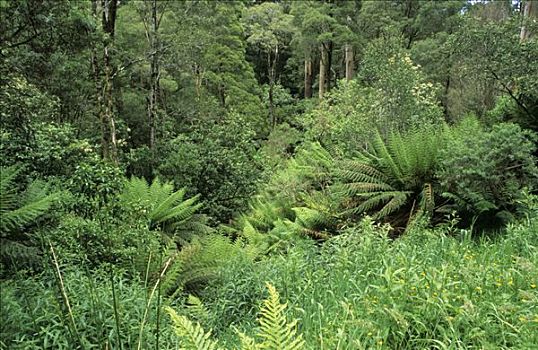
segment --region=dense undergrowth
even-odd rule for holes
[[[511,348],[532,349],[538,341],[538,246],[538,218],[534,215],[524,222],[510,225],[504,234],[472,239],[469,231],[415,227],[405,237],[395,240],[387,238],[387,228],[375,225],[369,219],[320,245],[308,239],[298,239],[288,246],[285,253],[253,261],[242,253],[222,264],[218,270],[218,277],[195,297],[168,300],[161,295],[151,293],[152,286],[144,287],[144,281],[121,278],[121,273],[89,272],[71,267],[61,267],[63,286],[55,279],[53,269],[38,276],[14,283],[9,281],[2,281],[2,347],[7,349],[72,348],[136,348],[140,342],[142,348],[175,348],[180,340],[174,336],[168,317],[162,310],[162,305],[170,305],[178,312],[201,324],[229,347],[237,345],[238,339],[235,329],[252,334],[257,328],[257,313],[265,294],[265,282],[273,284],[288,305],[288,319],[298,319],[298,332],[303,335],[306,349],[416,349],[420,348],[457,349]],[[63,292],[72,310],[67,311]]]
[[[258,349],[281,350],[312,349],[535,349],[538,342],[538,147],[536,58],[538,53],[536,10],[526,1],[448,1],[85,1],[0,1],[3,16],[0,29],[0,349]]]

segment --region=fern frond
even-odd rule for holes
[[[403,174],[401,169],[395,160],[393,155],[390,151],[378,130],[375,135],[373,145],[376,155],[379,159],[380,165],[387,170],[390,177],[394,179],[403,179]]]
[[[170,231],[186,229],[187,223],[203,218],[199,216],[195,216],[196,211],[200,209],[202,203],[195,203],[200,199],[198,195],[185,200],[184,198],[186,191],[184,188],[174,192],[172,183],[162,183],[157,177],[150,186],[144,179],[133,177],[125,185],[123,192],[120,196],[120,200],[124,207],[138,209],[136,214],[141,215],[149,221],[151,226],[162,225]],[[201,229],[202,221],[200,224],[196,229]],[[190,228],[195,228],[194,223]]]
[[[399,192],[394,194],[390,201],[383,206],[378,212],[373,215],[373,218],[376,219],[382,218],[391,214],[395,212],[401,208],[407,201],[408,195],[403,192]]]
[[[189,294],[186,302],[185,307],[188,312],[190,316],[197,320],[207,320],[209,317],[209,312],[203,304],[201,300],[197,297],[191,294]]]
[[[382,172],[377,169],[373,166],[365,162],[356,160],[350,160],[346,161],[339,162],[333,172],[336,176],[347,180],[355,182],[374,181],[381,181],[385,182],[388,181],[387,176]]]
[[[257,345],[254,339],[244,333],[239,331],[240,330],[235,329],[235,330],[239,337],[241,342],[241,350],[256,350],[260,349],[259,345]]]
[[[298,321],[288,323],[284,314],[287,304],[281,304],[279,294],[271,284],[266,283],[269,293],[269,297],[264,301],[264,305],[260,312],[260,316],[259,320],[260,326],[260,330],[258,336],[264,340],[260,347],[261,349],[278,350],[295,350],[302,349],[304,345],[304,341],[301,334],[297,334],[296,326]]]
[[[178,314],[175,310],[170,307],[166,307],[167,312],[171,318],[176,334],[179,338],[184,349],[189,350],[219,350],[217,342],[211,339],[211,332],[205,332],[199,323],[193,324],[187,317]]]
[[[17,266],[26,265],[32,265],[36,263],[40,254],[40,250],[37,248],[32,246],[28,246],[22,243],[13,240],[0,238],[0,257],[3,262],[13,264],[17,264]]]
[[[27,225],[47,212],[58,197],[58,193],[48,194],[48,185],[41,181],[35,181],[29,184],[25,191],[17,194],[16,187],[13,183],[21,168],[13,167],[2,168],[0,176],[0,235],[5,238],[9,232]]]
[[[55,201],[56,195],[53,194],[46,196],[28,203],[17,209],[2,213],[0,228],[2,232],[2,235],[7,232],[26,225],[33,221],[47,212]]]

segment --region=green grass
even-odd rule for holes
[[[538,344],[538,223],[535,219],[531,224],[510,227],[507,233],[496,238],[476,240],[469,239],[465,232],[456,237],[449,237],[438,231],[418,230],[401,239],[390,241],[379,235],[381,229],[376,229],[366,223],[326,243],[320,248],[303,244],[291,249],[286,257],[278,256],[258,262],[255,267],[240,263],[224,272],[224,282],[207,291],[210,301],[207,305],[215,320],[214,324],[224,340],[233,337],[226,331],[229,321],[234,321],[237,327],[247,329],[254,326],[254,315],[250,303],[258,298],[265,279],[273,283],[290,306],[291,318],[297,318],[308,349],[531,349]]]
[[[177,312],[187,316],[212,332],[227,349],[238,345],[235,328],[247,334],[255,334],[259,329],[257,318],[262,301],[266,296],[265,283],[269,282],[277,288],[283,302],[288,302],[287,319],[298,319],[298,330],[303,336],[306,349],[534,349],[538,340],[538,218],[522,224],[510,226],[506,232],[487,238],[471,238],[469,231],[457,231],[450,236],[440,229],[434,230],[416,228],[397,240],[386,239],[387,229],[365,220],[321,245],[305,238],[290,242],[286,252],[254,262],[240,254],[221,267],[217,280],[207,286],[199,296],[205,307],[197,306],[202,312],[193,312],[181,298],[173,301],[164,299],[158,306],[156,298],[149,303],[151,307],[142,334],[142,349],[176,349],[178,342],[167,315],[157,322],[157,308],[172,305]],[[38,276],[2,282],[0,348],[19,349],[63,349],[86,348],[132,349],[138,347],[141,321],[145,314],[151,287],[145,288],[142,281],[130,281],[120,276],[114,276],[115,303],[110,275],[100,271],[85,272],[75,268],[60,266],[77,334],[72,329],[58,285],[50,271]]]

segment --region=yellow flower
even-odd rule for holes
[[[536,287],[536,284],[533,283],[529,286],[533,289],[537,288]]]
[[[481,292],[482,290],[482,288],[478,286],[479,287],[474,288],[477,290],[475,291]]]

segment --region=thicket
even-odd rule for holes
[[[98,14],[118,1],[97,2],[2,2],[0,33],[0,225],[1,349],[220,349],[444,349],[495,348],[532,349],[538,342],[538,203],[536,192],[538,186],[535,57],[538,50],[533,16],[498,3],[366,1],[243,4],[239,2],[119,2],[115,32]]]

